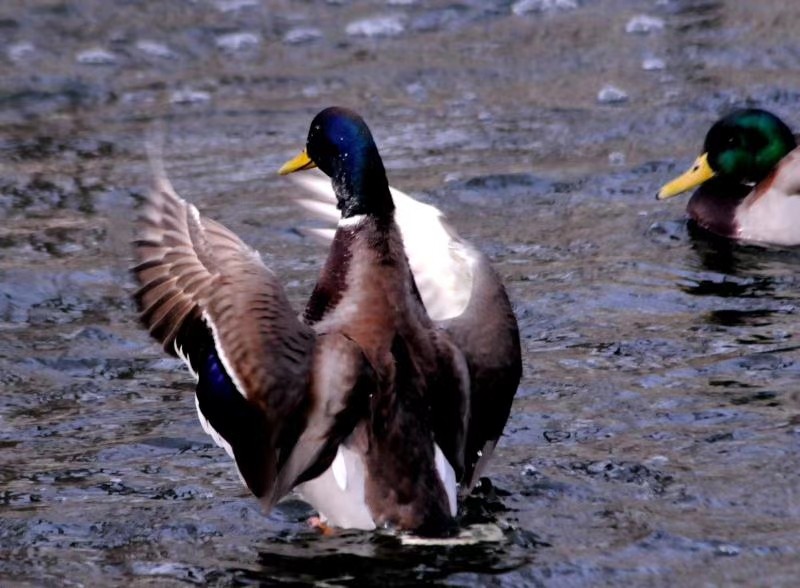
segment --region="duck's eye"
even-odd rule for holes
[[[741,147],[742,143],[741,137],[736,135],[732,135],[728,137],[725,142],[726,149],[733,149]]]

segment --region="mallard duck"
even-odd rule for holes
[[[137,264],[132,271],[141,286],[135,295],[143,322],[168,353],[183,359],[197,379],[196,402],[201,426],[233,457],[243,482],[268,510],[293,488],[318,511],[326,526],[365,529],[388,526],[422,535],[447,535],[454,532],[458,490],[470,490],[482,473],[506,422],[521,373],[518,327],[503,286],[484,255],[454,234],[438,210],[390,190],[379,151],[365,122],[352,111],[334,107],[323,110],[312,120],[304,152],[281,167],[280,174],[317,167],[329,176],[339,214],[328,257],[302,316],[295,315],[275,274],[264,265],[258,253],[222,225],[201,215],[196,208],[176,194],[161,169],[143,207],[134,247]]]
[[[663,186],[656,197],[662,201],[698,186],[687,206],[687,213],[699,226],[723,237],[781,245],[800,245],[800,153],[794,136],[785,123],[772,113],[757,109],[745,109],[735,111],[716,122],[706,136],[703,152],[687,172]]]

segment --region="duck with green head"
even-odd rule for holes
[[[256,253],[226,227],[201,215],[197,209],[177,195],[160,169],[142,210],[134,247],[137,264],[133,271],[141,287],[135,295],[143,321],[167,352],[183,359],[197,379],[196,404],[202,427],[231,455],[246,486],[269,508],[295,488],[331,526],[364,529],[388,526],[425,535],[449,535],[455,531],[458,489],[469,491],[477,481],[503,430],[522,371],[518,326],[501,281],[484,256],[449,228],[440,211],[390,188],[380,155],[366,123],[354,112],[336,107],[323,110],[312,121],[304,151],[281,167],[281,175],[317,167],[325,173],[337,227],[330,235],[330,251],[303,314],[298,318],[278,280]]]
[[[800,245],[800,151],[795,138],[788,126],[772,113],[758,109],[745,109],[735,111],[716,122],[707,134],[703,151],[688,171],[663,186],[656,197],[661,201],[697,187],[687,206],[688,216],[701,227],[721,236],[748,241],[780,245]]]

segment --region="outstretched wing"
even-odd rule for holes
[[[134,251],[137,264],[132,270],[140,286],[135,295],[143,322],[168,353],[182,357],[198,378],[197,405],[204,428],[234,457],[243,480],[254,494],[264,499],[269,506],[289,490],[302,471],[284,472],[284,467],[305,424],[310,403],[309,387],[315,340],[313,330],[299,321],[274,273],[265,266],[257,253],[219,223],[201,217],[196,208],[178,196],[163,173],[156,170],[155,186],[149,193],[138,220]],[[311,467],[309,462],[292,469]]]
[[[473,281],[470,298],[464,311],[456,317],[438,322],[465,356],[470,373],[470,413],[467,428],[464,459],[465,473],[461,480],[463,490],[470,492],[484,471],[507,422],[514,397],[522,375],[521,352],[518,325],[505,289],[500,278],[483,255],[479,254],[473,269]]]
[[[464,459],[465,472],[461,480],[462,487],[470,490],[483,472],[506,423],[521,375],[521,355],[518,325],[501,279],[491,266],[487,257],[458,235],[447,222],[443,213],[434,206],[420,202],[398,190],[390,188],[396,208],[395,220],[400,229],[409,262],[418,290],[429,315],[450,337],[466,358],[470,374],[470,411]],[[296,197],[298,204],[332,225],[340,218],[330,180],[321,173],[312,170],[288,177],[306,190]],[[305,229],[314,236],[329,241],[333,235],[333,228]],[[444,412],[447,406],[434,409],[443,415],[439,422],[446,420]]]

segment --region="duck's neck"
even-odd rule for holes
[[[393,217],[394,207],[384,167],[381,159],[376,152],[346,154],[347,159],[343,160],[331,173],[332,185],[337,198],[337,206],[341,211],[343,219],[364,215],[370,215],[378,218],[389,219]]]

